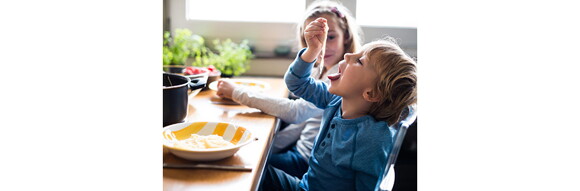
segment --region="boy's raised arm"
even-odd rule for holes
[[[288,70],[285,75],[285,81],[288,88],[291,92],[300,97],[314,104],[319,108],[324,109],[327,105],[333,95],[328,92],[327,88],[327,84],[321,81],[318,81],[311,77],[311,69],[316,60],[310,62],[306,62],[299,57],[306,51],[306,48],[300,51],[294,61],[290,66]]]

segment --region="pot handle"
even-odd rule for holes
[[[207,78],[194,78],[196,79],[192,79],[190,83],[188,85],[191,90],[195,90],[198,89],[203,88],[205,87],[207,82]]]

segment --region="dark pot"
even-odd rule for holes
[[[184,122],[183,121],[187,115],[188,101],[188,90],[190,89],[193,91],[205,87],[207,82],[205,78],[193,79],[193,80],[187,77],[175,74],[165,73],[163,75],[163,126],[171,125],[175,123]]]
[[[171,66],[168,68],[168,72],[171,73],[183,73],[184,68],[180,66]]]

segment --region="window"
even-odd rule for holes
[[[370,0],[356,0],[356,17],[357,21],[360,25],[375,26],[402,27],[409,27],[416,28],[418,20],[418,15],[416,11],[417,3],[415,0],[384,0],[380,1]]]
[[[306,5],[304,0],[187,0],[186,5],[186,16],[187,20],[201,20],[224,21],[235,21],[258,22],[286,22],[293,23],[298,21],[302,15]]]

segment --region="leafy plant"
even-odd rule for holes
[[[212,65],[213,65],[225,75],[231,75],[236,76],[240,75],[245,72],[249,69],[249,62],[253,55],[248,44],[248,40],[244,40],[239,44],[232,42],[231,39],[226,39],[225,41],[221,41],[217,39],[213,41],[214,47],[218,54],[210,56]]]
[[[163,65],[184,65],[189,57],[193,54],[197,54],[206,48],[204,45],[204,40],[201,36],[197,35],[193,35],[189,29],[175,29],[175,35],[172,37],[170,32],[166,31],[164,32],[163,49]]]
[[[249,69],[249,61],[253,56],[247,40],[243,40],[240,44],[233,42],[229,39],[222,41],[218,39],[213,41],[215,52],[206,47],[204,38],[198,35],[194,35],[189,29],[175,29],[175,35],[172,37],[169,31],[164,32],[163,51],[163,65],[185,65],[188,58],[193,58],[192,66],[205,67],[212,65],[224,75],[238,76],[245,72]]]

